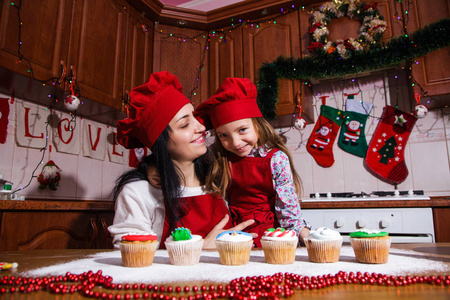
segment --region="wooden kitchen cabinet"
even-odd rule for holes
[[[435,238],[436,242],[450,242],[450,224],[448,220],[450,220],[450,207],[441,207],[439,208],[433,208],[433,214],[435,234]]]
[[[69,64],[74,66],[77,72],[77,79],[83,96],[87,98],[119,110],[123,109],[122,97],[135,86],[144,83],[151,72],[152,56],[153,24],[148,20],[144,20],[138,13],[128,6],[125,13],[123,7],[112,0],[105,0],[87,1],[75,0],[73,16],[74,24],[71,31],[72,37],[70,43],[71,52],[69,56]]]
[[[107,226],[112,224],[113,213],[100,213],[84,211],[10,211],[1,213],[0,234],[0,251],[22,250],[45,249],[94,249],[99,248],[103,249],[112,248],[111,239],[107,230]]]
[[[450,92],[450,46],[446,48],[432,52],[416,60],[419,64],[413,64],[412,70],[414,78],[420,85],[430,96],[446,96],[440,99],[442,105],[449,105],[448,95]],[[414,13],[413,17],[411,21],[412,25],[409,31],[416,30],[429,24],[450,17],[450,2],[447,0],[439,0],[433,1],[433,5],[430,5],[430,2],[425,0],[415,0]],[[419,85],[415,85],[415,90],[420,93]],[[436,105],[436,103],[429,103],[432,105]]]
[[[59,79],[62,70],[61,61],[65,63],[68,72],[73,68],[80,90],[80,96],[122,111],[122,97],[135,86],[144,83],[152,71],[153,26],[151,21],[143,18],[140,14],[128,5],[125,9],[113,0],[86,1],[82,0],[43,0],[41,1],[23,1],[20,10],[20,16],[22,21],[21,34],[22,44],[20,50],[24,58],[21,63],[17,63],[18,59],[19,30],[18,9],[7,1],[3,1],[1,9],[0,30],[3,34],[0,37],[0,67],[7,69],[19,74],[32,77],[44,82],[54,77]],[[30,74],[26,59],[30,64],[34,73]],[[69,91],[67,84],[64,90]]]
[[[225,43],[220,37],[221,31],[216,37],[211,37],[210,60],[210,93],[213,94],[224,80],[228,77],[245,77],[250,79],[253,83],[257,84],[259,67],[265,62],[272,62],[281,55],[285,57],[300,57],[302,53],[302,48],[307,46],[302,44],[303,32],[308,30],[308,17],[305,13],[306,19],[301,25],[298,11],[278,18],[270,23],[266,21],[259,24],[248,24],[225,33],[227,38]],[[279,90],[277,108],[277,114],[280,116],[291,116],[296,109],[298,92],[301,91],[301,104],[304,112],[311,121],[313,116],[312,106],[305,103],[305,90],[300,80],[293,80],[281,79],[279,82]]]
[[[209,36],[207,32],[192,29],[163,25],[159,24],[155,32],[154,41],[153,72],[167,71],[176,76],[180,82],[183,89],[183,94],[196,106],[207,99],[210,95],[208,89],[208,76],[209,72],[208,63],[208,55],[207,44]]]
[[[61,72],[61,60],[67,63],[68,59],[69,45],[71,28],[73,0],[44,0],[40,1],[23,1],[20,10],[9,1],[2,1],[0,19],[0,66],[26,76],[34,76],[36,79],[44,81],[54,77],[60,78]],[[24,57],[19,64],[19,23],[18,12],[20,12],[21,22],[21,41],[20,52]],[[28,65],[28,61],[32,68]],[[32,73],[28,71],[32,69]]]
[[[243,63],[244,77],[250,78],[252,82],[257,83],[259,67],[266,61],[270,62],[273,61],[281,55],[285,57],[300,57],[301,50],[300,39],[299,15],[297,11],[276,19],[276,22],[266,22],[257,27],[256,25],[251,26],[249,25],[243,27]],[[286,115],[294,113],[297,103],[296,96],[301,84],[299,80],[293,80],[281,79],[279,82],[279,89],[277,109],[278,115]]]
[[[242,27],[240,27],[224,33],[226,38],[222,38],[222,32],[219,32],[213,36],[210,37],[210,57],[209,68],[210,72],[209,77],[209,94],[213,95],[226,78],[233,77],[243,77],[244,75],[242,49]]]

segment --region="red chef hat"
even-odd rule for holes
[[[262,116],[256,101],[257,93],[256,86],[247,78],[227,78],[222,84],[213,96],[198,106],[193,115],[205,126],[207,130],[235,121],[242,119]]]
[[[192,103],[182,93],[182,87],[177,77],[166,71],[151,74],[149,80],[144,84],[133,89],[130,93],[130,101],[127,109],[129,118],[118,121],[117,130],[117,138],[119,143],[128,149],[135,148],[139,148],[144,146],[151,148],[154,143],[172,119],[185,104]]]

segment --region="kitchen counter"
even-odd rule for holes
[[[405,286],[381,286],[361,283],[336,285],[314,290],[294,288],[292,298],[299,299],[306,297],[318,299],[395,299],[399,298],[418,299],[450,299],[450,285],[438,284],[433,280],[433,284],[413,284]],[[111,254],[114,250],[35,250],[31,251],[16,251],[0,252],[1,261],[16,262],[20,265],[16,270],[5,270],[1,272],[1,278],[8,276],[15,276],[16,280],[29,270],[57,265],[86,257],[93,254],[100,253]],[[391,250],[415,250],[419,254],[438,263],[444,267],[439,270],[425,273],[404,274],[404,278],[409,275],[413,278],[417,276],[443,276],[444,280],[450,272],[450,243],[431,243],[429,244],[400,244],[392,245]],[[201,288],[203,284],[208,291],[211,285],[218,289],[220,285],[201,282],[183,282],[179,284],[174,283],[169,286],[161,284],[158,286],[165,286],[165,291],[158,290],[155,294],[163,294],[171,297],[164,299],[185,299],[196,294],[202,295]],[[10,289],[10,285],[0,282],[0,299],[58,299],[62,300],[71,299],[88,299],[82,292],[69,293],[65,295],[52,293],[48,291],[32,291],[28,293],[17,292],[1,294],[2,287]],[[123,283],[123,289],[101,288],[97,286],[92,288],[93,293],[98,292],[98,297],[94,295],[90,298],[100,298],[102,292],[112,293],[114,297],[119,293],[124,300],[126,293],[133,299],[136,293],[141,300],[149,290],[139,290],[140,285],[134,291],[132,286],[126,290]],[[190,293],[175,292],[177,286],[184,290],[186,286],[190,289]],[[198,293],[193,292],[194,286],[199,286]],[[151,300],[154,289],[147,294]],[[189,266],[179,267],[189,272]],[[130,269],[130,273],[134,271],[138,272],[138,269]],[[302,274],[302,269],[294,274]],[[64,284],[61,276],[61,281],[58,285]],[[229,282],[224,282],[222,286],[226,286]],[[317,264],[317,267],[322,266],[325,264]],[[96,278],[93,273],[91,278]],[[170,288],[174,291],[169,292]],[[287,273],[278,273],[282,275]]]
[[[374,208],[381,207],[385,208],[408,207],[429,207],[433,208],[444,207],[450,207],[450,197],[432,197],[428,200],[403,200],[400,196],[398,200],[383,200],[382,196],[379,200],[368,200],[360,199],[357,201],[353,198],[347,198],[343,201],[333,201],[332,199],[322,198],[311,201],[302,201],[301,204],[302,209],[317,208]],[[93,210],[114,211],[114,201],[108,201],[73,200],[35,200],[31,199],[22,201],[18,200],[0,200],[0,211],[39,210]]]

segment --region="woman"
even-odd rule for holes
[[[176,76],[165,71],[152,74],[147,83],[132,90],[130,94],[131,99],[128,108],[128,118],[118,122],[117,135],[119,143],[128,149],[146,146],[152,150],[152,154],[144,159],[136,169],[127,172],[120,177],[114,190],[115,214],[113,225],[108,228],[113,237],[113,242],[116,247],[122,236],[131,232],[136,233],[152,232],[157,234],[161,248],[173,229],[182,226],[189,228],[192,232],[204,236],[204,249],[215,248],[214,239],[225,227],[229,230],[241,230],[255,222],[250,220],[232,228],[228,210],[223,199],[206,192],[203,186],[205,182],[208,163],[203,133],[205,129],[193,116],[194,107],[182,93],[182,88]],[[149,167],[156,165],[159,175],[161,188],[156,188],[149,184]]]

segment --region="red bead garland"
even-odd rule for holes
[[[55,294],[71,294],[78,293],[89,298],[115,300],[127,299],[182,300],[193,300],[204,299],[208,300],[220,298],[232,298],[238,300],[254,300],[262,298],[276,299],[280,297],[291,297],[296,290],[314,290],[342,284],[360,284],[384,286],[405,286],[415,284],[428,284],[438,286],[450,286],[450,275],[442,276],[391,276],[377,273],[345,272],[341,271],[334,275],[330,274],[310,277],[291,273],[277,273],[271,276],[250,276],[233,279],[227,286],[219,285],[184,287],[160,286],[148,284],[114,284],[112,276],[102,276],[102,270],[95,273],[91,271],[76,275],[68,272],[65,276],[36,278],[27,278],[11,276],[0,277],[0,295],[13,292],[28,293],[45,290]],[[182,293],[187,294],[192,291],[195,295],[183,295],[177,296],[163,294],[165,293],[178,294]],[[113,290],[120,291],[114,294]]]

